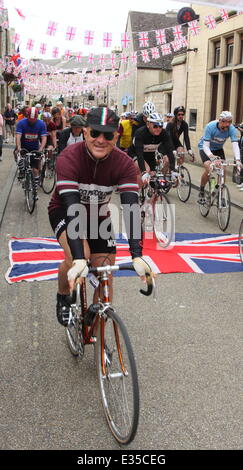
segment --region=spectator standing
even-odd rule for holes
[[[5,111],[3,117],[5,122],[6,138],[6,143],[8,143],[11,135],[12,135],[13,143],[15,142],[14,136],[15,134],[15,123],[17,116],[15,112],[12,108],[11,104],[8,103]]]

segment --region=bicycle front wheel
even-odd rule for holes
[[[243,265],[243,218],[240,225],[239,234],[239,246],[240,258]]]
[[[154,233],[159,244],[163,248],[168,247],[172,240],[173,235],[174,231],[174,219],[172,207],[166,194],[161,194],[157,196],[153,205],[153,214],[154,218],[153,223]]]
[[[27,209],[30,214],[32,214],[35,208],[36,201],[35,194],[36,196],[36,192],[34,186],[34,179],[32,171],[26,173],[24,184],[25,185],[24,190],[25,188],[25,197]]]
[[[227,229],[229,223],[231,211],[231,209],[230,194],[227,186],[225,185],[224,184],[218,194],[217,209],[217,211],[218,223],[221,230],[224,231]]]
[[[99,322],[97,341],[95,344],[96,354],[96,360],[99,386],[103,406],[107,422],[112,433],[116,440],[122,444],[127,444],[134,439],[137,429],[139,417],[139,392],[137,371],[133,352],[127,331],[122,321],[116,313],[110,308],[107,312],[107,319],[101,318]]]
[[[50,160],[46,160],[44,164],[42,170],[41,181],[42,179],[42,188],[45,194],[49,194],[53,191],[55,184],[55,170],[54,161]]]
[[[178,171],[179,172],[178,179],[177,193],[179,198],[181,202],[187,202],[190,196],[191,192],[191,179],[190,174],[187,168],[183,166],[179,166]]]

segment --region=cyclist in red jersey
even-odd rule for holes
[[[118,138],[118,130],[119,118],[113,111],[107,108],[93,108],[87,115],[87,126],[84,130],[85,141],[68,146],[60,154],[57,160],[57,179],[56,188],[49,205],[49,216],[52,227],[57,238],[65,253],[65,260],[60,266],[58,279],[57,312],[58,321],[63,325],[67,326],[69,315],[69,306],[67,296],[73,288],[75,280],[78,274],[85,278],[88,272],[87,259],[95,266],[115,263],[116,243],[112,228],[108,205],[114,186],[119,189],[126,227],[130,250],[136,272],[144,280],[145,273],[151,270],[142,257],[140,221],[140,213],[138,201],[138,195],[137,174],[134,162],[123,152],[115,146]],[[94,303],[97,299],[97,292],[95,291]]]

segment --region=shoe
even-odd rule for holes
[[[68,301],[68,296],[66,295],[62,295],[58,293],[57,294],[57,298],[56,311],[57,319],[58,321],[61,325],[66,327],[68,325],[70,314],[70,304]]]
[[[236,185],[238,189],[239,188],[243,188],[243,183]]]
[[[18,180],[22,180],[23,179],[25,175],[24,176],[24,171],[23,170],[19,170],[18,179]]]
[[[206,203],[205,194],[204,192],[200,191],[198,195],[198,201],[197,201],[198,203],[203,205],[204,204]]]
[[[240,188],[238,189],[241,191],[243,191],[243,186]]]

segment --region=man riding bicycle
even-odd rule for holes
[[[136,234],[137,227],[140,223],[140,214],[138,202],[138,190],[136,168],[132,160],[123,152],[115,146],[118,138],[118,130],[119,118],[110,108],[102,107],[92,109],[87,115],[87,125],[84,129],[85,141],[66,147],[60,154],[57,160],[57,179],[56,188],[49,205],[49,216],[51,225],[58,240],[64,251],[65,259],[59,268],[57,302],[56,310],[58,321],[65,327],[68,323],[70,305],[66,296],[73,290],[76,277],[80,275],[85,278],[88,272],[87,258],[93,266],[99,266],[106,263],[111,265],[115,264],[116,243],[111,224],[110,212],[108,206],[114,185],[118,187],[124,212],[129,245],[134,267],[139,276],[143,279],[149,267],[142,258],[141,233]],[[94,303],[99,296],[95,290]],[[112,281],[110,277],[109,281],[110,285]],[[132,205],[132,215],[130,211]]]
[[[18,122],[16,130],[16,144],[15,155],[21,151],[21,149],[25,149],[28,151],[33,151],[35,150],[41,152],[45,148],[47,140],[47,131],[45,123],[41,120],[38,119],[38,108],[32,107],[27,109],[27,117]],[[40,160],[36,159],[33,154],[31,157],[30,163],[33,171],[35,188],[36,190],[39,182],[40,170]],[[19,159],[18,165],[20,172],[19,178],[23,177],[24,162],[23,157]],[[37,193],[35,197],[37,198]]]
[[[141,173],[141,177],[139,183],[147,184],[150,176],[148,172],[154,172],[156,166],[155,153],[157,149],[164,157],[164,165],[163,172],[168,173],[169,168],[173,173],[175,170],[175,158],[173,152],[173,146],[170,137],[163,128],[163,119],[161,115],[157,113],[152,113],[147,119],[146,125],[137,130],[134,137],[132,146],[128,150],[128,155],[136,161]]]
[[[170,122],[166,126],[166,131],[170,136],[175,150],[179,153],[184,153],[184,148],[179,138],[183,133],[186,148],[193,161],[194,159],[194,155],[191,149],[189,134],[189,128],[187,122],[184,120],[185,110],[184,106],[179,106],[174,109],[174,116]],[[182,159],[180,163],[183,163]]]
[[[205,128],[204,133],[198,144],[200,155],[203,163],[204,169],[201,179],[200,189],[198,199],[198,204],[205,204],[205,196],[204,189],[209,179],[210,167],[213,160],[216,166],[220,166],[221,160],[225,160],[223,145],[230,136],[234,155],[237,165],[238,173],[241,169],[240,152],[238,142],[237,130],[232,124],[232,114],[228,111],[223,111],[220,115],[218,120],[212,121],[207,124]]]

